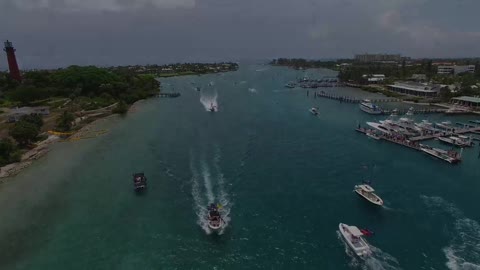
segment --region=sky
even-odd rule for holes
[[[415,58],[434,57],[475,57],[480,56],[480,4],[480,0],[0,0],[0,40],[11,40],[17,50],[17,58],[21,69],[63,67],[71,65],[98,65],[161,64],[181,62],[197,62],[263,60],[281,57],[299,57],[316,59],[339,58],[349,58],[358,53],[397,53]],[[0,61],[0,70],[7,70],[6,57],[3,52]]]

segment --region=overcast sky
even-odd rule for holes
[[[398,53],[413,57],[443,57],[480,56],[480,0],[0,0],[0,40],[13,40],[21,68],[58,67],[74,64],[85,65],[89,64],[104,65],[162,63],[193,61],[210,61],[256,59],[267,59],[278,57],[332,58],[351,57],[356,53],[372,52]],[[7,69],[5,53],[1,54],[0,70]]]

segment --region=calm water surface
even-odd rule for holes
[[[383,118],[362,113],[356,105],[307,96],[305,90],[286,90],[284,83],[306,75],[312,78],[335,74],[327,70],[310,70],[303,72],[268,66],[242,66],[239,71],[225,74],[162,79],[164,90],[180,91],[182,96],[176,99],[151,99],[126,117],[103,122],[97,127],[110,129],[109,134],[95,139],[55,145],[52,153],[0,187],[0,269],[357,269],[480,269],[480,213],[479,209],[480,171],[479,146],[465,150],[462,164],[453,166],[392,144],[370,140],[353,131],[356,124]],[[374,258],[363,261],[354,257],[339,237],[337,230],[339,221],[375,230],[375,236],[367,239],[374,248]],[[205,205],[213,201],[223,204],[228,225],[221,235],[209,234],[204,223]],[[377,209],[352,193],[353,185],[370,178],[387,205]],[[141,197],[133,194],[130,175],[143,170],[149,178],[149,191]],[[333,88],[326,90],[361,97],[375,97],[375,95],[348,88]],[[441,121],[446,119],[440,115],[420,115],[417,120]],[[321,114],[316,118],[307,111],[317,105]],[[206,110],[211,104],[218,105],[218,114]],[[463,123],[473,117],[450,118]]]

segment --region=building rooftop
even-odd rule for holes
[[[459,97],[455,97],[451,99],[456,100],[457,100],[469,102],[474,103],[480,103],[480,97],[461,96]]]
[[[388,85],[391,87],[400,88],[407,90],[415,91],[420,92],[430,93],[434,93],[438,92],[436,88],[435,90],[435,86],[422,84],[417,83],[405,82],[398,82],[392,85]]]

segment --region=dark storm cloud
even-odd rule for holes
[[[95,64],[102,65],[158,63],[193,61],[208,61],[269,58],[282,56],[318,58],[351,57],[354,53],[371,52],[396,52],[415,57],[436,57],[479,56],[480,50],[478,44],[480,40],[479,17],[474,13],[480,6],[480,1],[466,0],[449,1],[443,0],[288,0],[134,0],[0,0],[0,38],[13,40],[17,49],[20,64],[23,68],[64,66],[71,64]],[[3,59],[0,63],[0,69],[7,68]]]

